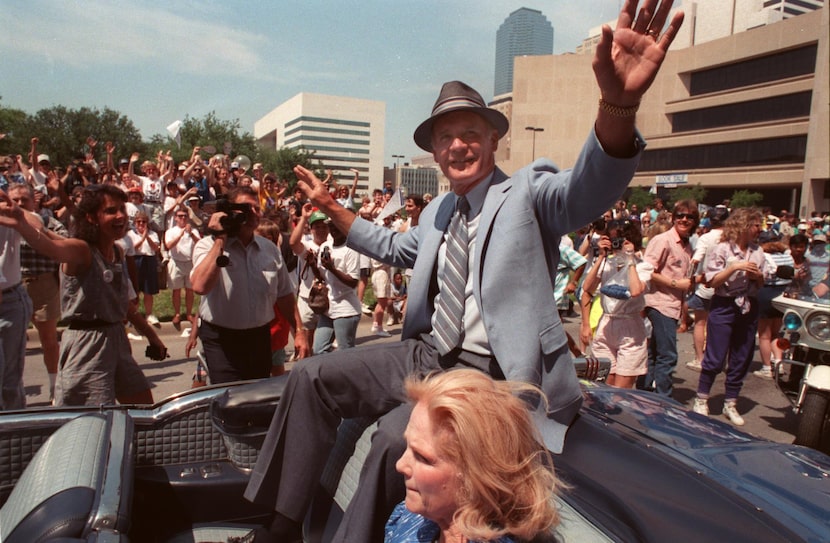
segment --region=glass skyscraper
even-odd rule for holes
[[[552,25],[540,11],[523,7],[511,13],[497,31],[495,64],[494,91],[495,96],[512,92],[513,80],[513,60],[515,56],[536,55],[549,55],[553,53],[553,41],[554,33]]]

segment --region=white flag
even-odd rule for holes
[[[179,149],[181,146],[181,131],[182,121],[176,120],[167,127],[167,130],[170,136],[177,144]]]
[[[383,224],[383,220],[387,217],[393,214],[402,208],[403,208],[405,203],[402,189],[400,186],[375,220],[376,223]]]

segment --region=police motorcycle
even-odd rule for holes
[[[794,444],[803,445],[830,454],[830,297],[825,293],[812,292],[806,293],[785,293],[772,300],[772,305],[784,313],[782,326],[776,343],[783,351],[782,359],[775,364],[773,370],[777,387],[792,403],[794,411],[800,415]]]

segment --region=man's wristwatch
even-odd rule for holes
[[[676,279],[672,279],[671,282],[671,286],[672,288],[676,288],[677,287],[677,283]]]

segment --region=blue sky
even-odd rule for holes
[[[111,108],[131,118],[146,140],[175,120],[215,111],[220,119],[239,119],[244,129],[253,133],[253,122],[300,91],[382,100],[386,103],[386,165],[393,164],[392,154],[412,155],[422,153],[412,141],[412,130],[428,115],[442,82],[458,78],[478,89],[487,101],[492,98],[496,31],[509,14],[522,6],[540,10],[554,24],[554,53],[572,52],[592,27],[616,18],[620,0],[456,0],[268,1],[54,0],[1,0],[0,17],[4,27],[0,35],[0,104],[32,113],[51,106]]]

